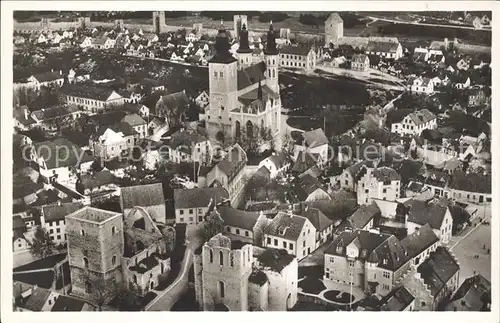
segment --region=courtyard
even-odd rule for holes
[[[305,277],[299,280],[299,293],[309,296],[315,297],[327,303],[334,305],[347,305],[356,303],[365,298],[365,292],[359,287],[342,284],[328,280],[319,279],[307,277]]]

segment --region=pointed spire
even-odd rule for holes
[[[269,32],[268,30],[267,37],[267,42],[265,52],[266,55],[277,55],[278,53],[278,51],[276,45],[276,37],[274,33],[274,27],[273,29],[272,21],[270,21]]]
[[[243,24],[240,32],[239,47],[237,51],[237,53],[250,53],[252,52],[249,46],[248,33],[248,32],[246,28],[246,24]]]

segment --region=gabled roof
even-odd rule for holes
[[[283,46],[280,50],[280,54],[289,54],[303,56],[307,56],[311,50],[311,48],[310,47],[294,45],[285,45],[287,46]]]
[[[282,152],[279,153],[275,154],[274,154],[268,157],[269,160],[275,165],[277,169],[280,169],[290,162],[287,159],[286,155]]]
[[[65,78],[63,77],[65,76],[61,75],[60,71],[51,71],[49,72],[41,73],[33,75],[36,80],[41,83],[45,82],[49,82],[61,79]]]
[[[69,297],[65,295],[59,295],[54,303],[53,307],[52,307],[51,311],[55,312],[60,311],[82,311],[84,307],[87,303],[84,301],[73,297]]]
[[[14,215],[13,218],[13,230],[20,229],[25,229],[26,227],[26,225],[21,216],[17,215]]]
[[[133,127],[138,126],[145,125],[146,123],[146,121],[141,117],[138,114],[134,113],[135,114],[130,114],[125,116],[121,121],[122,122],[126,123]]]
[[[406,250],[410,258],[414,258],[420,254],[432,245],[438,242],[439,239],[432,229],[429,224],[425,224],[413,233],[405,237],[401,242],[403,246]]]
[[[306,151],[300,151],[294,164],[291,171],[299,174],[303,173],[318,163],[316,161],[312,154]]]
[[[359,63],[365,63],[368,56],[365,54],[354,54],[352,57],[352,62]]]
[[[266,109],[265,102],[271,99],[279,99],[279,94],[275,92],[266,85],[261,86],[262,99],[259,98],[259,89],[257,88],[243,94],[238,97],[238,101],[243,104],[243,108],[236,108],[231,111],[235,112],[255,113],[264,111]]]
[[[101,186],[115,183],[116,179],[114,175],[108,170],[107,169],[101,171],[94,174],[82,174],[80,180],[83,189],[91,189],[96,188]]]
[[[220,215],[224,222],[224,224],[230,226],[252,231],[259,217],[259,212],[252,212],[244,211],[236,209],[226,206],[220,206],[222,207],[217,207],[217,211]]]
[[[66,84],[61,88],[61,92],[65,93],[65,94],[77,97],[92,99],[100,101],[106,101],[111,95],[115,91],[111,88],[104,86],[87,85],[77,84]]]
[[[83,207],[83,204],[80,202],[74,202],[70,203],[66,203],[49,205],[42,206],[41,210],[43,216],[46,223],[55,221],[64,220],[66,216],[74,212]]]
[[[165,205],[165,200],[161,183],[157,183],[155,184],[141,185],[126,187],[121,187],[121,200],[123,204],[123,209],[127,209],[132,208],[135,206],[140,206],[144,207],[161,205]]]
[[[230,181],[237,175],[237,171],[245,165],[247,161],[247,157],[246,153],[239,144],[235,144],[227,154],[216,166],[222,172],[228,176]]]
[[[34,111],[33,114],[37,119],[42,121],[52,119],[58,117],[66,116],[79,111],[79,108],[75,106],[63,106],[59,107],[56,107]]]
[[[341,233],[330,245],[325,252],[325,254],[336,255],[346,257],[346,247],[352,242],[357,239],[356,243],[357,243],[360,250],[360,254],[358,259],[362,260],[366,260],[373,250],[379,246],[391,236],[387,234],[381,233],[376,233],[368,231],[362,230],[357,230],[353,231],[349,230]]]
[[[82,153],[81,149],[77,146],[65,138],[58,138],[51,141],[47,141],[36,143],[34,143],[34,148],[39,157],[43,157],[48,169],[52,169],[62,167],[70,167],[77,166],[81,163],[89,162],[94,159],[86,153]]]
[[[370,52],[383,52],[383,53],[387,52],[391,53],[395,53],[397,49],[400,44],[399,42],[385,41],[378,41],[370,40],[368,43],[366,50]]]
[[[318,179],[314,177],[309,174],[305,175],[299,179],[299,181],[295,187],[295,189],[300,200],[302,201],[306,200],[309,195],[318,189],[322,188],[320,184]]]
[[[401,286],[394,289],[381,300],[381,311],[402,311],[406,309],[416,298],[403,286]]]
[[[471,173],[467,174],[461,171],[454,171],[449,182],[449,187],[453,189],[465,191],[469,192],[473,192],[491,194],[492,180],[490,175],[486,175],[475,173]]]
[[[423,225],[427,223],[434,229],[440,230],[442,224],[447,210],[447,208],[443,206],[434,203],[430,203],[425,201],[416,200],[412,199],[405,202],[404,205],[410,208],[408,215],[408,222],[411,222]]]
[[[190,103],[189,99],[184,91],[180,91],[174,93],[168,94],[160,97],[156,105],[157,107],[160,102],[161,101],[164,106],[168,109],[175,111],[183,111],[178,109],[185,109],[188,104]],[[155,106],[156,113],[157,115],[160,111],[159,110],[158,112]]]
[[[43,288],[37,287],[32,290],[32,294],[31,294],[23,308],[33,311],[41,311],[43,307],[50,295],[51,291]]]
[[[264,62],[261,62],[250,66],[237,72],[237,82],[238,90],[241,90],[259,82],[259,80],[265,80],[265,74],[266,66]]]
[[[380,210],[376,203],[372,202],[371,204],[367,205],[360,205],[358,209],[349,217],[350,221],[354,229],[363,229],[368,223],[370,221],[379,214],[380,214]]]
[[[435,296],[444,288],[447,283],[460,269],[458,264],[455,259],[445,247],[437,247],[435,251],[431,252],[428,258],[417,268],[417,272],[421,275],[421,277],[430,290],[432,295]]]
[[[307,218],[301,216],[290,214],[283,212],[279,212],[264,231],[266,234],[278,237],[289,240],[296,241],[299,237],[302,230],[307,220]]]
[[[436,119],[436,115],[431,112],[427,109],[423,109],[410,113],[409,115],[415,125],[418,125],[426,123],[434,119]]]
[[[451,299],[451,307],[455,308],[459,311],[483,311],[487,309],[487,301],[491,302],[491,283],[485,278],[479,274],[477,275],[466,279],[458,289]]]
[[[381,167],[374,169],[372,172],[373,177],[374,177],[380,182],[388,182],[397,181],[401,180],[401,176],[393,169],[389,167]]]
[[[389,270],[395,271],[403,265],[410,259],[407,254],[405,249],[400,241],[393,235],[390,236],[372,251],[369,257],[369,261],[378,263],[378,267]]]
[[[323,145],[328,144],[328,140],[322,128],[318,128],[301,134],[307,147],[312,148],[314,148]]]
[[[326,22],[331,22],[342,23],[343,21],[341,17],[340,17],[338,13],[334,12],[335,13],[331,13],[327,19]]]
[[[191,155],[191,148],[193,148],[195,144],[207,141],[208,139],[195,131],[189,130],[179,130],[172,135],[170,140],[166,143],[171,149],[175,150],[181,146],[187,148],[187,153]]]
[[[216,205],[221,202],[225,199],[229,198],[228,192],[223,188],[218,188],[204,188],[182,189],[174,189],[174,205],[176,209],[195,208],[207,207],[212,199]]]
[[[308,207],[302,211],[300,215],[307,218],[312,224],[316,229],[318,231],[322,231],[333,225],[333,221],[328,218],[325,214],[318,209],[310,207]]]

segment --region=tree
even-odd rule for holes
[[[137,285],[131,284],[130,286],[126,286],[123,284],[117,284],[116,289],[116,296],[114,304],[116,305],[118,310],[123,311],[130,311],[134,309],[138,309],[142,307],[141,301],[138,295],[140,291]]]
[[[50,238],[49,234],[45,230],[39,226],[36,227],[34,235],[30,248],[31,254],[44,258],[49,256],[53,254],[55,247],[53,242]]]
[[[214,213],[208,216],[204,223],[203,230],[203,238],[205,242],[209,241],[211,238],[219,233],[222,233],[224,229],[224,223],[222,219],[218,213]]]
[[[105,280],[101,277],[92,277],[88,276],[85,278],[85,282],[90,285],[90,298],[97,307],[100,312],[102,310],[102,306],[108,303],[117,295],[119,290],[121,290],[120,286],[113,280]]]
[[[269,198],[268,190],[268,186],[271,182],[268,177],[262,176],[256,174],[249,179],[245,187],[246,192],[245,197],[249,200],[263,201]]]
[[[90,167],[93,172],[99,172],[103,170],[103,168],[102,159],[100,157],[96,157],[96,160],[92,163],[91,167]]]

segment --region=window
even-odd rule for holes
[[[293,244],[291,243],[289,243],[289,249],[292,250],[293,250]]]
[[[274,239],[274,245],[277,246],[278,246],[278,240],[276,239]]]
[[[115,265],[116,263],[116,255],[113,255],[112,260],[112,265]]]
[[[116,233],[116,228],[113,226],[111,230],[112,235],[115,235]]]
[[[193,222],[193,217],[189,217],[189,222]]]
[[[334,257],[330,257],[330,263],[333,263],[335,258]]]
[[[184,222],[184,218],[179,218],[179,222]]]
[[[303,256],[305,256],[305,250],[303,250]]]
[[[385,290],[389,290],[390,288],[390,286],[386,284],[383,284],[384,291]]]
[[[384,271],[383,273],[383,277],[389,279],[390,277],[390,272]]]
[[[287,243],[284,241],[281,243],[283,244],[283,248],[286,248]]]
[[[245,236],[248,237],[249,237],[249,232],[247,231],[245,231]]]
[[[209,259],[210,263],[213,263],[213,252],[210,248],[209,255]]]
[[[56,233],[60,233],[60,228],[57,228],[56,231]]]
[[[354,267],[354,261],[349,261],[349,267]]]
[[[193,214],[193,209],[190,209],[189,212],[189,214]]]
[[[80,233],[83,237],[85,235],[85,231],[82,229],[81,228]]]
[[[201,216],[199,216],[198,219],[199,222],[203,221],[203,217]]]
[[[57,239],[60,240],[61,239],[61,235],[57,235]]]
[[[180,215],[183,215],[184,214],[184,210],[180,210]]]
[[[54,232],[54,230],[52,229],[50,229],[50,234],[53,234]]]
[[[83,258],[84,266],[85,268],[89,268],[89,262],[87,258],[85,257]]]
[[[223,298],[225,297],[225,290],[224,286],[225,287],[223,282],[221,281],[219,281],[219,287],[220,293],[220,297]]]
[[[240,234],[240,230],[238,229],[236,229],[236,234]]]
[[[421,307],[425,307],[426,305],[426,303],[422,301],[421,303]]]
[[[385,187],[383,190],[383,193],[387,193],[387,189]]]
[[[229,228],[228,226],[226,229],[227,232],[230,232],[231,230],[230,226]]]
[[[221,79],[223,76],[223,72],[221,70],[220,75]]]
[[[268,237],[267,240],[267,244],[271,244],[271,238]]]
[[[224,262],[223,264],[223,251],[220,251],[219,254],[219,262],[220,266],[223,266]]]

